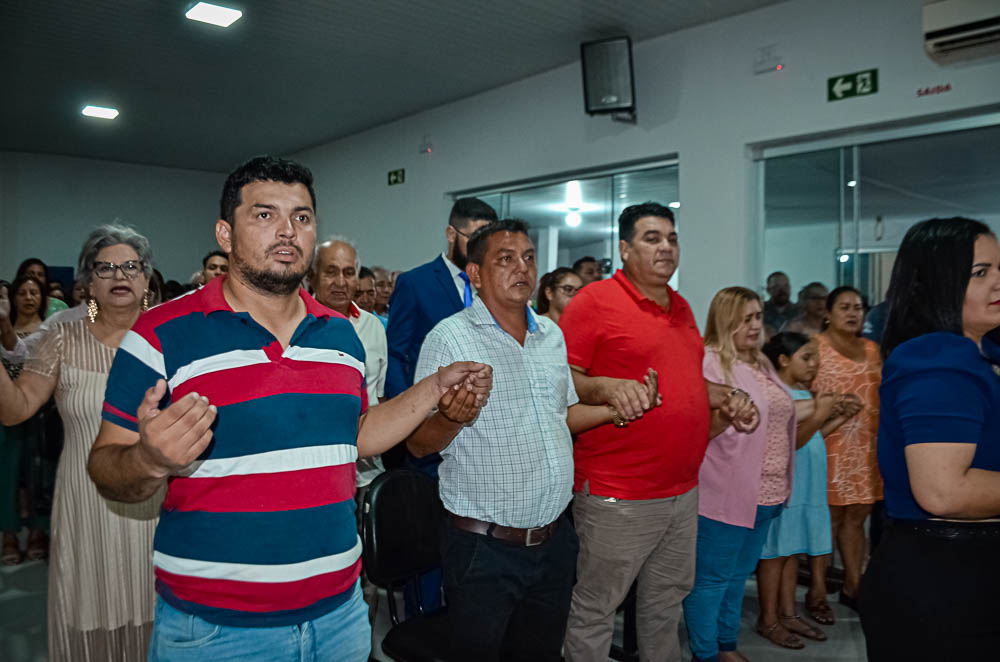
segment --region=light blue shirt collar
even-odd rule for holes
[[[493,324],[499,329],[503,330],[499,323],[479,296],[476,296],[471,307],[468,309],[470,314],[473,318],[473,323],[477,325],[484,325]],[[530,306],[525,305],[525,313],[528,333],[534,334],[539,332],[541,328]]]

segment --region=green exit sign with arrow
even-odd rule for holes
[[[878,68],[862,71],[829,78],[827,84],[828,102],[841,100],[854,97],[874,94],[878,92]]]
[[[397,170],[389,171],[387,176],[389,186],[401,184],[405,183],[405,169],[399,169]]]

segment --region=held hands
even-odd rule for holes
[[[835,398],[832,415],[835,416],[842,416],[845,418],[850,418],[855,416],[863,410],[864,406],[861,400],[857,395],[849,393],[833,394]]]
[[[760,412],[748,394],[740,389],[732,389],[720,409],[720,413],[723,419],[730,422],[736,431],[743,433],[754,432],[760,423]]]
[[[438,369],[437,378],[440,395],[438,410],[446,419],[459,423],[467,423],[475,419],[479,411],[487,402],[492,386],[492,367],[486,364],[474,362],[456,362]]]
[[[216,417],[216,407],[209,404],[208,399],[195,393],[190,393],[161,411],[158,404],[166,392],[166,382],[161,379],[147,391],[138,411],[140,437],[139,442],[140,452],[155,478],[163,478],[176,473],[196,460],[212,440],[211,426]]]
[[[816,394],[813,399],[815,406],[814,415],[816,420],[825,421],[836,415],[838,402],[840,395],[836,393],[828,392],[822,392]]]
[[[611,405],[625,421],[632,421],[642,417],[644,412],[662,404],[662,396],[658,390],[658,373],[650,367],[644,377],[643,381],[624,379],[616,379],[613,386],[607,396],[607,404]]]
[[[11,308],[11,303],[8,294],[8,287],[0,287],[0,321],[9,319]]]

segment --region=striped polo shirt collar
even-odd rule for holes
[[[235,313],[224,296],[223,285],[229,275],[223,275],[215,278],[199,290],[202,302],[202,309],[205,314],[219,311]],[[298,293],[305,305],[307,314],[317,318],[342,317],[344,316],[318,303],[305,289],[300,287]]]

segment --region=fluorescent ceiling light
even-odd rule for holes
[[[847,182],[847,186],[852,188],[855,187],[856,187],[857,183],[855,179],[854,181],[853,179]]]
[[[546,207],[549,211],[578,215],[584,213],[599,211],[603,210],[603,205],[583,202],[582,195],[581,185],[579,181],[574,180],[566,182],[566,195],[565,202],[547,205]],[[579,225],[579,221],[570,225],[574,226]]]
[[[81,111],[83,115],[91,117],[106,119],[115,119],[119,114],[118,109],[90,105],[86,105]]]
[[[222,27],[228,27],[243,16],[241,11],[204,2],[199,2],[184,14],[190,19],[211,24]]]
[[[579,181],[573,180],[566,183],[566,203],[568,207],[579,207],[582,203],[582,193],[581,186]]]
[[[576,212],[571,212],[566,215],[565,220],[566,224],[572,227],[576,227],[580,225],[582,221],[580,214]]]
[[[673,209],[678,209],[681,207],[681,203],[678,201],[674,201],[669,203],[668,202],[668,207],[672,208]]]

